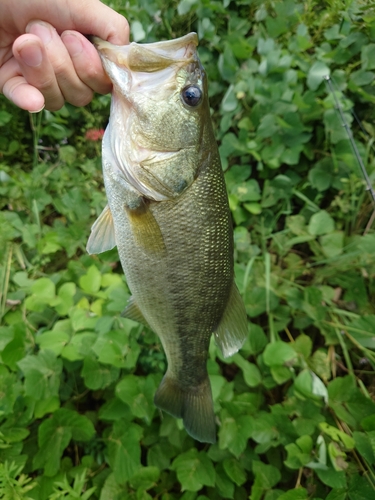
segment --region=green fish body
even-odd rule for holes
[[[155,396],[156,406],[176,417],[182,418],[187,432],[197,440],[211,443],[216,441],[216,429],[211,390],[206,365],[210,339],[212,333],[224,356],[232,355],[242,346],[248,332],[245,308],[234,281],[233,270],[233,234],[224,179],[210,117],[206,77],[197,55],[197,37],[194,32],[180,39],[143,45],[134,43],[120,47],[95,38],[94,42],[101,56],[104,68],[114,84],[110,120],[103,141],[103,171],[108,204],[94,225],[87,247],[89,253],[98,253],[117,246],[123,268],[132,296],[124,314],[149,326],[160,338],[167,357],[168,369]]]

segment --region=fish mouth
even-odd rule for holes
[[[108,60],[131,71],[150,73],[162,70],[174,65],[185,65],[196,60],[196,48],[198,45],[198,38],[196,33],[192,32],[182,37],[176,39],[144,44],[140,44],[133,42],[128,45],[120,46],[114,45],[97,37],[90,37],[92,42],[98,51],[103,61]]]

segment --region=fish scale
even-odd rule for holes
[[[98,39],[94,40],[106,71],[114,84],[110,121],[103,140],[103,172],[108,205],[94,225],[88,244],[88,253],[98,253],[117,246],[121,262],[132,297],[123,314],[149,326],[160,337],[168,362],[167,371],[155,395],[155,404],[162,410],[182,419],[188,433],[202,442],[216,442],[216,428],[211,389],[206,365],[210,340],[212,333],[224,356],[230,356],[241,347],[247,335],[247,322],[245,308],[234,281],[233,262],[233,233],[223,173],[211,123],[205,74],[196,53],[197,38],[194,33],[176,40],[118,47]]]

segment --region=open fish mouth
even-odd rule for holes
[[[196,33],[191,33],[174,40],[169,40],[144,44],[141,45],[134,42],[125,46],[116,46],[97,37],[90,38],[100,54],[102,58],[133,71],[150,73],[162,70],[172,65],[176,65],[180,64],[185,65],[196,60],[195,52],[198,45],[198,38]]]

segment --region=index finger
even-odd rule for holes
[[[83,0],[70,0],[68,3],[74,4],[71,10],[71,19],[72,25],[67,25],[66,21],[57,20],[57,23],[49,21],[60,32],[68,29],[78,31],[87,35],[92,34],[117,45],[124,45],[129,43],[129,25],[125,17],[119,14],[115,11],[98,0],[93,9],[93,1]]]

